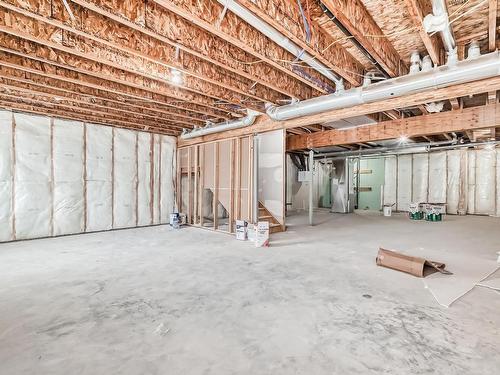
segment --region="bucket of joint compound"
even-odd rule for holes
[[[383,213],[385,217],[390,217],[392,214],[392,206],[394,205],[384,205],[383,209]]]

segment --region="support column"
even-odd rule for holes
[[[313,223],[313,179],[314,159],[314,151],[310,149],[309,154],[309,172],[310,176],[309,187],[309,223],[312,227]]]

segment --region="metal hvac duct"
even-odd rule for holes
[[[253,125],[257,116],[261,113],[251,110],[247,110],[247,116],[245,117],[234,120],[229,120],[221,123],[215,124],[210,124],[202,128],[197,128],[189,132],[185,132],[181,134],[181,139],[189,139],[223,131],[232,130]]]
[[[267,37],[302,61],[306,63],[322,75],[335,83],[337,90],[343,88],[343,81],[327,67],[303,49],[290,40],[280,32],[254,14],[249,10],[235,1],[233,0],[216,0],[221,4]]]
[[[371,103],[388,99],[451,86],[494,77],[500,75],[500,57],[499,52],[493,52],[473,59],[461,61],[455,64],[438,67],[428,71],[423,71],[410,75],[390,79],[363,87],[354,88],[341,93],[337,93],[306,100],[288,105],[277,107],[269,104],[266,111],[269,117],[276,121],[282,121],[304,116],[316,114],[335,109],[348,108],[367,103]]]

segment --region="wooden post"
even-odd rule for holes
[[[188,156],[187,165],[188,163],[187,170],[187,182],[188,186],[187,197],[187,223],[190,224],[192,223],[191,218],[192,220],[192,201],[191,197],[192,191],[192,147],[188,147],[187,150]]]
[[[235,178],[234,173],[235,175],[235,139],[231,139],[230,141],[230,182],[229,191],[230,195],[229,212],[229,219],[228,232],[233,233],[234,209],[234,198],[235,194],[234,190]]]
[[[218,210],[219,180],[219,142],[215,142],[214,145],[215,150],[214,175],[214,181],[213,204],[213,226],[214,230],[218,230]]]
[[[241,220],[241,179],[242,147],[242,139],[237,137],[236,142],[236,159],[235,166],[236,164],[235,173],[236,180],[235,189],[235,220]]]
[[[195,145],[194,148],[194,184],[193,203],[193,207],[194,211],[193,216],[193,224],[196,225],[198,224],[199,220],[198,221],[199,215],[198,199],[199,193],[199,147],[201,146]]]
[[[199,145],[201,154],[200,161],[200,182],[199,197],[198,201],[199,209],[198,207],[200,218],[199,225],[203,228],[204,222],[203,201],[204,185],[204,181],[205,149],[205,145]]]

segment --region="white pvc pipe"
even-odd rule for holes
[[[372,84],[365,87],[354,88],[339,94],[337,93],[323,96],[283,106],[277,107],[272,105],[267,107],[267,113],[270,118],[277,121],[282,121],[309,115],[313,115],[335,109],[350,108],[360,104],[371,103],[388,99],[456,85],[494,77],[500,75],[500,57],[499,52],[493,52],[474,59],[461,61],[455,65],[437,67],[432,70],[399,77]]]
[[[335,84],[342,87],[342,80],[337,76],[327,67],[282,34],[277,30],[234,0],[216,0],[221,4],[267,37],[286,50],[306,63],[318,72],[335,83]]]

